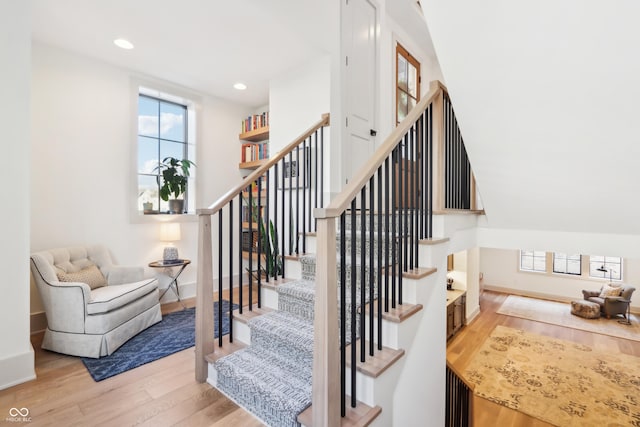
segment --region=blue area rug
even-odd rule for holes
[[[132,338],[110,355],[98,359],[90,358],[81,358],[93,379],[97,382],[164,357],[195,345],[195,308],[189,308],[182,311],[175,312],[164,315],[162,321],[148,328]],[[222,335],[229,334],[229,302],[223,299],[223,320]],[[214,336],[218,338],[218,304],[214,302]],[[233,309],[238,308],[237,304],[233,304]]]

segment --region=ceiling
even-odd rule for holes
[[[640,133],[640,61],[637,50],[640,45],[640,3],[630,0],[618,1],[614,7],[605,2],[544,0],[533,2],[493,2],[421,0],[433,42],[456,111],[483,201],[489,228],[628,234],[640,234],[640,222],[636,217],[640,204],[638,195],[640,146],[638,140]]]
[[[184,0],[180,1],[158,0],[32,0],[32,34],[34,40],[65,49],[154,77],[182,85],[200,92],[228,99],[252,107],[258,107],[268,103],[269,80],[305,62],[311,58],[330,50],[328,32],[333,28],[330,12],[323,2],[308,0]],[[115,38],[126,38],[136,46],[134,50],[123,50],[112,44]],[[244,82],[247,86],[246,91],[237,91],[232,87],[235,82]]]

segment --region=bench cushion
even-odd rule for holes
[[[157,289],[157,280],[154,278],[127,284],[105,286],[91,290],[91,299],[87,306],[87,314],[94,314],[105,313],[122,307],[131,302],[136,300],[154,290]]]

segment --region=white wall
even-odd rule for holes
[[[576,299],[582,299],[582,289],[597,290],[609,280],[595,279],[589,279],[584,276],[578,277],[560,274],[529,272],[519,271],[519,250],[507,249],[481,248],[480,253],[480,269],[484,277],[483,281],[486,288],[533,296],[538,296],[565,301]],[[640,290],[640,259],[623,259],[623,282],[635,285],[636,289]],[[632,301],[632,311],[638,311],[640,307],[640,302],[636,296]],[[545,250],[545,248],[534,248],[538,250]]]
[[[30,150],[29,129],[30,90],[29,86],[31,62],[30,53],[30,2],[16,2],[9,0],[1,0],[0,5],[0,56],[3,64],[0,68],[0,91],[2,98],[0,105],[0,114],[3,132],[2,145],[4,161],[0,173],[0,178],[4,183],[3,195],[8,204],[0,215],[2,226],[2,244],[0,248],[0,264],[4,277],[0,282],[0,338],[0,390],[35,378],[33,350],[29,338],[29,161]]]
[[[149,79],[89,58],[42,44],[33,44],[32,99],[32,155],[31,191],[32,197],[31,252],[61,246],[103,243],[110,249],[116,262],[145,266],[151,261],[161,258],[163,244],[158,239],[158,221],[169,217],[164,215],[131,219],[129,215],[131,160],[132,129],[136,105],[131,103],[132,79]],[[241,179],[239,168],[240,145],[238,138],[240,120],[249,114],[250,109],[203,94],[196,94],[200,99],[197,150],[197,207],[208,206]],[[197,268],[197,224],[195,216],[173,217],[182,221],[182,240],[176,244],[182,257],[194,261],[181,276],[181,285],[194,284]],[[165,87],[172,87],[169,82],[158,82]],[[176,88],[184,92],[189,89]]]
[[[636,197],[638,177],[636,136],[640,133],[637,101],[640,94],[640,60],[637,52],[640,36],[637,18],[640,14],[640,3],[633,1],[617,1],[614,8],[606,2],[572,0],[560,2],[547,0],[532,2],[496,1],[492,2],[424,0],[422,4],[436,51],[445,76],[468,153],[480,189],[490,227],[506,229],[528,229],[640,235],[640,223],[634,214],[640,209],[640,199]],[[580,184],[561,188],[567,181]]]
[[[283,75],[271,80],[269,98],[270,124],[270,147],[271,153],[276,153],[321,119],[322,114],[330,112],[330,56],[322,56],[289,71]]]

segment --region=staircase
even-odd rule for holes
[[[446,284],[446,255],[475,246],[476,215],[467,215],[474,206],[473,178],[455,120],[442,120],[454,115],[444,87],[438,82],[336,198],[326,205],[322,202],[323,160],[312,169],[321,173],[311,180],[311,187],[303,190],[290,184],[268,187],[279,179],[278,167],[284,170],[287,155],[290,162],[298,148],[324,153],[317,136],[329,119],[308,131],[209,208],[199,210],[200,227],[196,321],[196,380],[207,381],[270,426],[329,426],[342,425],[419,426],[444,423]],[[249,295],[257,286],[258,302],[232,313],[232,332],[229,337],[220,337],[216,347],[211,338],[213,316],[211,306],[215,250],[219,277],[225,277],[224,266],[228,265],[229,288],[249,286]],[[235,223],[233,200],[256,183],[259,190],[262,177],[267,176],[265,215],[258,218],[258,244],[246,257],[237,255],[233,239],[223,239],[228,226],[229,235],[244,225]],[[260,271],[262,261],[284,255],[282,268],[268,268],[269,276],[240,274],[240,283],[233,284],[234,268]],[[212,251],[213,235],[218,234],[217,247]],[[217,214],[217,231],[210,219]],[[315,134],[315,143],[305,140]],[[256,211],[263,212],[259,201]],[[217,291],[222,294],[222,280]]]
[[[270,426],[310,426],[312,395],[313,329],[316,258],[312,253],[301,256],[287,257],[288,270],[298,272],[299,276],[262,287],[263,301],[269,301],[260,309],[255,308],[251,314],[235,312],[234,323],[237,339],[243,338],[242,348],[230,354],[211,358],[208,382]],[[422,314],[423,306],[418,301],[425,293],[430,294],[437,288],[444,290],[444,273],[438,274],[438,269],[425,265],[403,275],[405,302],[383,314],[382,326],[384,339],[382,350],[366,363],[357,365],[356,378],[358,385],[357,410],[349,411],[349,417],[359,425],[373,425],[388,426],[393,424],[392,411],[386,409],[393,408],[393,394],[397,380],[403,368],[400,363],[405,355],[405,349],[411,346],[419,322],[414,316]],[[425,264],[431,261],[432,256],[443,258],[436,264],[446,263],[446,249],[451,242],[448,238],[424,240],[421,244]],[[456,234],[451,225],[464,229],[475,225],[476,218],[468,215],[444,215],[436,220],[452,234]],[[358,304],[356,312],[365,311],[365,337],[370,335],[369,325],[371,305],[368,300],[364,308]],[[355,347],[358,360],[361,349],[362,338],[358,336]],[[307,247],[315,246],[315,236],[308,235]],[[444,292],[436,292],[430,298],[442,294],[441,305],[444,309]],[[362,235],[357,234],[356,247],[361,247]],[[348,345],[346,360],[350,360],[351,351],[354,346]],[[358,293],[362,283],[361,276],[357,274]],[[351,378],[350,362],[345,377]],[[378,300],[376,296],[373,306],[374,314]],[[346,263],[349,271],[352,264],[349,259]],[[365,245],[372,244],[365,236]],[[369,341],[365,339],[365,348],[369,347]],[[345,319],[348,329],[351,320]],[[444,310],[436,315],[444,317]],[[365,294],[370,292],[365,283]],[[347,238],[349,248],[353,243]],[[356,331],[360,324],[356,319]],[[378,327],[374,325],[374,337]],[[386,273],[375,271],[374,275]]]

